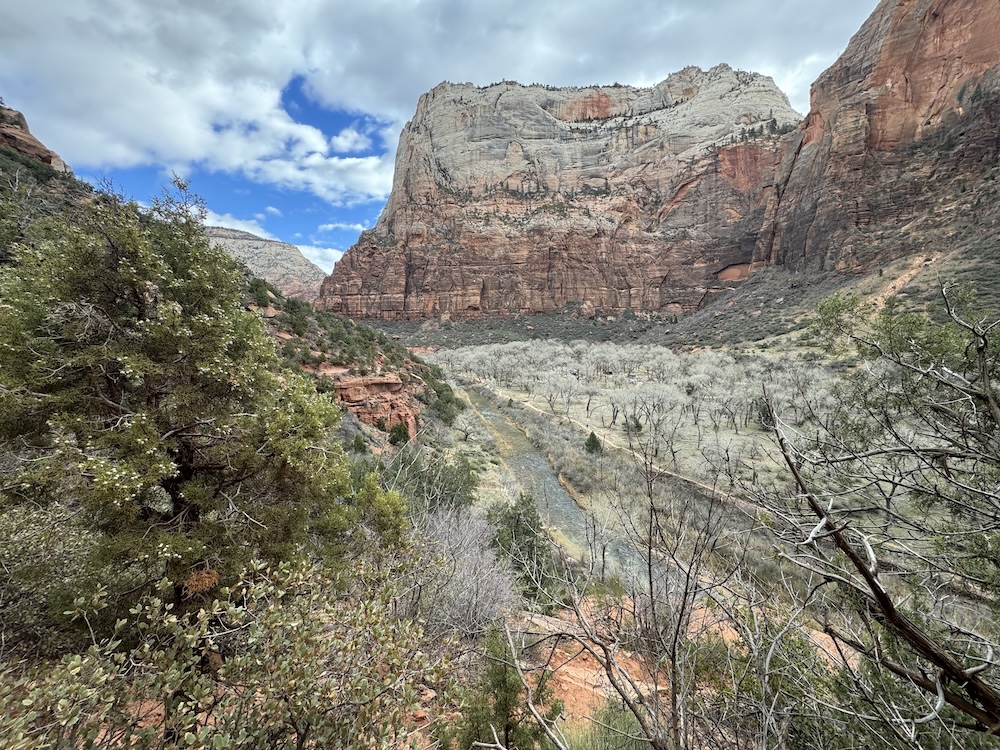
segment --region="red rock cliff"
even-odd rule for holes
[[[993,0],[883,0],[840,57],[814,84],[809,118],[783,139],[742,140],[745,133],[798,121],[770,80],[721,66],[708,72],[687,68],[651,90],[616,87],[562,90],[504,84],[483,88],[443,84],[424,96],[400,140],[393,193],[376,227],[361,237],[323,284],[319,305],[350,316],[395,319],[551,311],[573,301],[609,311],[628,309],[687,313],[752,272],[778,265],[805,275],[842,271],[867,272],[905,254],[958,251],[984,258],[1000,240],[1000,2]]]
[[[31,158],[49,165],[57,171],[67,173],[71,171],[64,161],[54,152],[49,149],[30,133],[25,117],[19,111],[0,105],[0,144],[8,146]]]
[[[996,159],[997,66],[1000,61],[1000,4],[992,0],[883,0],[836,63],[813,84],[811,110],[804,128],[783,143],[781,163],[755,257],[756,266],[782,264],[794,270],[808,272],[842,269],[863,271],[908,252],[951,248],[968,224],[985,220],[973,206]]]

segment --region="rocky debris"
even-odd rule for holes
[[[317,307],[357,318],[408,319],[457,319],[497,314],[548,312],[574,302],[603,311],[650,310],[672,313],[696,310],[713,291],[739,282],[742,268],[749,268],[765,206],[769,203],[778,155],[778,134],[800,120],[770,78],[721,66],[706,71],[688,67],[648,90],[622,86],[562,89],[504,83],[481,88],[468,84],[442,84],[420,98],[414,117],[400,136],[392,194],[375,228],[363,234],[324,282]]]
[[[269,282],[283,295],[313,301],[318,295],[321,284],[326,275],[324,271],[307,259],[296,246],[283,242],[265,239],[244,231],[211,226],[206,228],[206,233],[211,241],[222,246],[234,257],[246,265],[254,275]]]
[[[58,172],[71,173],[69,166],[53,151],[40,142],[30,131],[24,115],[19,111],[0,105],[0,144],[6,145],[31,158],[49,165]]]

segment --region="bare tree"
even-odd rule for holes
[[[431,637],[454,634],[469,638],[478,636],[521,605],[514,581],[514,573],[508,561],[497,556],[493,546],[496,531],[485,519],[466,510],[452,509],[439,509],[427,513],[421,517],[413,535],[419,559],[411,568],[406,596],[400,598],[401,614],[420,620]]]
[[[997,347],[992,335],[1000,322],[978,317],[953,301],[944,290],[947,323],[935,324],[921,316],[901,313],[893,303],[875,315],[863,315],[856,301],[835,298],[820,309],[829,330],[847,337],[865,358],[863,367],[840,389],[841,406],[819,420],[814,431],[798,431],[783,421],[772,407],[771,417],[792,486],[765,494],[793,546],[788,557],[817,574],[836,595],[837,609],[830,608],[823,627],[849,656],[862,656],[864,665],[854,671],[854,684],[872,719],[884,722],[900,739],[916,743],[925,731],[1000,733],[1000,679],[996,667],[1000,636],[993,617],[1000,602],[1000,483],[1000,404],[996,391]],[[875,684],[888,699],[873,701]]]

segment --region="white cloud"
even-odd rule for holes
[[[39,0],[11,4],[0,25],[0,89],[8,103],[25,111],[36,135],[80,170],[168,165],[184,174],[194,167],[240,176],[273,187],[308,191],[330,203],[348,205],[384,199],[390,190],[395,144],[404,123],[412,116],[418,97],[442,80],[469,81],[482,85],[505,79],[566,85],[610,83],[652,84],[690,63],[707,68],[720,62],[769,73],[786,88],[796,109],[807,108],[808,84],[838,55],[877,0],[639,0],[626,4],[589,0],[506,0],[391,2],[243,0],[239,3],[139,2],[132,0]],[[314,102],[357,118],[364,124],[328,133],[283,109],[282,91],[297,79]],[[379,156],[349,157],[363,148],[385,149]]]
[[[344,254],[344,250],[307,245],[296,245],[304,256],[328,273],[332,272],[334,265]]]
[[[370,227],[360,223],[346,223],[337,222],[322,224],[318,227],[318,232],[341,231],[361,232],[366,230]]]
[[[368,150],[372,147],[372,141],[369,136],[359,132],[353,128],[346,128],[338,134],[330,139],[330,144],[333,151],[337,153],[353,153],[362,152]]]
[[[224,214],[219,214],[207,208],[205,224],[209,226],[219,226],[249,232],[258,236],[264,239],[277,239],[261,226],[256,219],[252,220],[240,219],[235,217],[228,213]]]
[[[284,216],[281,210],[275,207],[271,206],[267,206],[265,209],[265,213],[272,216],[280,217]]]

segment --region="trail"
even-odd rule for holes
[[[607,529],[596,523],[590,510],[569,493],[547,458],[538,450],[515,421],[495,408],[485,395],[473,391],[466,391],[473,408],[495,440],[500,452],[499,458],[506,469],[509,480],[516,484],[518,489],[534,499],[536,508],[548,531],[565,551],[573,556],[590,554],[600,545],[603,563],[621,569],[635,566],[639,561],[634,552],[623,540],[607,534]]]

